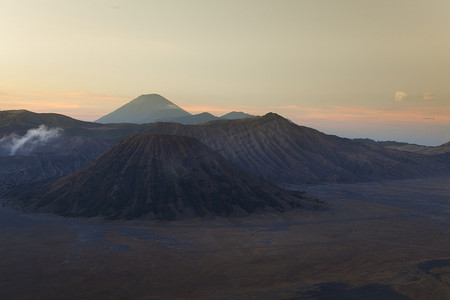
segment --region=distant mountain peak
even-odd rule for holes
[[[277,115],[279,114],[272,112],[268,112],[270,113],[267,113],[262,117],[269,118],[284,119],[286,119],[280,115]]]
[[[291,121],[283,117],[282,116],[272,112],[270,112],[260,117],[260,120],[267,122],[267,121],[274,122],[285,123],[287,124],[292,123]]]
[[[128,103],[124,105],[124,106],[136,104],[142,104],[149,105],[147,104],[156,105],[168,105],[171,107],[176,108],[180,110],[184,110],[183,109],[164,97],[158,94],[142,94]]]
[[[158,94],[154,93],[150,94],[143,94],[134,99],[135,100],[130,101],[130,103],[135,102],[151,102],[168,103],[173,104],[173,103],[164,97]]]
[[[143,94],[112,112],[96,120],[97,123],[133,123],[137,124],[161,122],[173,122],[185,124],[198,124],[220,119],[225,120],[229,120],[249,118],[255,116],[242,112],[233,111],[219,118],[207,112],[205,112],[193,115],[162,96],[153,92],[152,94]]]
[[[159,94],[155,93],[150,93],[148,94],[143,94],[138,97],[138,98],[141,97],[151,97],[155,96],[166,99],[164,97]]]
[[[112,112],[95,121],[98,123],[135,123],[140,124],[147,123],[151,123],[163,120],[189,116],[191,116],[191,114],[159,94],[143,94]]]
[[[241,119],[251,117],[255,117],[255,116],[250,114],[238,111],[232,111],[220,117],[220,119]]]

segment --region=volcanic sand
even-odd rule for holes
[[[327,210],[296,210],[281,214],[261,214],[243,218],[196,219],[172,222],[142,221],[104,221],[100,219],[80,219],[38,214],[25,214],[6,208],[0,208],[0,290],[2,299],[437,299],[450,299],[450,177],[357,184],[338,184],[307,186],[290,186],[291,189],[304,190],[326,203]]]

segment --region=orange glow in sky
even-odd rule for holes
[[[151,0],[147,1],[103,0],[95,1],[7,0],[0,3],[0,38],[2,42],[0,60],[0,110],[23,109],[39,112],[57,112],[84,120],[94,120],[112,111],[142,94],[158,93],[194,114],[205,111],[219,115],[235,110],[260,115],[272,110],[296,122],[324,131],[350,137],[358,136],[400,140],[437,145],[450,140],[450,92],[448,82],[450,71],[450,40],[447,35],[450,24],[450,0],[369,1],[330,0],[316,1],[209,1],[203,0],[181,1]]]

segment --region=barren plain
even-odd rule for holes
[[[450,178],[431,178],[370,183],[293,186],[288,188],[304,191],[324,202],[327,209],[309,210],[298,209],[284,213],[259,214],[244,218],[211,218],[168,222],[146,221],[105,221],[101,219],[64,218],[59,216],[39,214],[23,214],[5,207],[0,208],[0,290],[2,299],[322,299],[450,299]]]

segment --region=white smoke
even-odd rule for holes
[[[7,152],[7,155],[26,154],[30,153],[37,147],[43,145],[60,136],[62,129],[60,128],[49,128],[45,125],[41,125],[37,128],[29,129],[26,134],[21,137],[14,134],[4,137],[0,139],[0,148]]]

